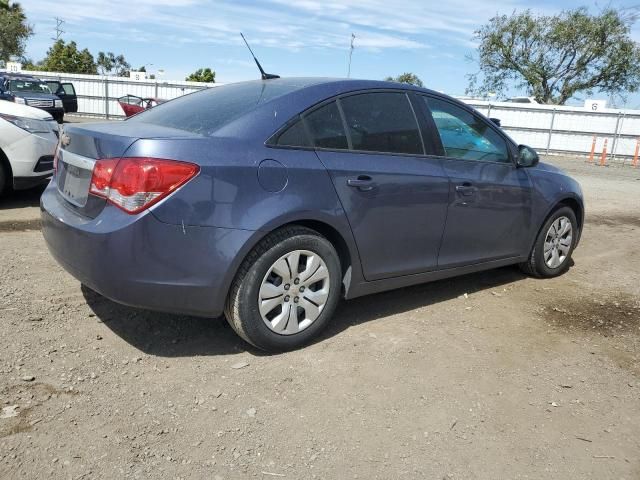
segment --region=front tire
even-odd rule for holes
[[[549,217],[541,229],[537,237],[528,261],[521,264],[521,269],[526,273],[533,276],[543,278],[551,278],[564,274],[570,266],[572,254],[578,238],[578,228],[575,213],[571,208],[564,206],[554,211]]]
[[[260,349],[271,352],[287,351],[306,345],[324,329],[334,313],[341,292],[341,269],[338,255],[333,245],[316,231],[301,226],[290,226],[271,233],[256,246],[243,262],[233,283],[226,304],[225,315],[232,328],[247,342]]]

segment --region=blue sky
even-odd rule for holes
[[[284,76],[346,76],[351,32],[356,35],[351,77],[378,79],[408,71],[416,73],[428,87],[451,94],[463,94],[467,83],[465,76],[478,68],[465,58],[474,51],[473,31],[494,15],[529,8],[536,12],[549,14],[584,5],[595,11],[604,4],[592,1],[456,0],[429,2],[422,0],[363,0],[359,1],[285,0],[56,0],[20,0],[36,33],[28,42],[27,55],[36,60],[41,59],[52,42],[56,15],[65,20],[63,39],[76,41],[81,48],[87,47],[95,55],[101,50],[124,54],[132,65],[154,64],[147,70],[164,69],[164,79],[181,79],[199,67],[210,66],[216,70],[218,82],[224,83],[257,78],[257,71],[238,33],[243,30],[266,71]],[[608,2],[613,6],[628,7],[638,3],[629,0]],[[633,35],[640,42],[640,23],[634,28]],[[640,103],[640,97],[634,96],[629,103]]]

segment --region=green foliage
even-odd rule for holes
[[[27,24],[25,15],[20,4],[16,3],[9,4],[8,0],[0,0],[0,60],[8,61],[13,56],[22,56],[24,53],[26,40],[33,34],[33,30],[31,26]]]
[[[131,69],[131,65],[126,60],[122,54],[116,56],[113,52],[99,52],[96,61],[96,63],[99,73],[103,75],[110,75],[112,74],[121,77],[128,76]]]
[[[509,87],[524,89],[540,103],[562,104],[578,93],[591,94],[595,90],[608,94],[618,94],[637,91],[640,86],[640,46],[630,38],[630,29],[636,18],[622,10],[608,8],[596,15],[590,15],[584,7],[551,16],[536,16],[530,10],[508,16],[504,15],[494,17],[475,33],[475,40],[479,43],[478,54],[479,72],[469,76],[470,83],[467,93],[485,95],[490,92],[504,94]]]
[[[86,74],[97,74],[96,64],[92,55],[86,48],[82,50],[78,50],[76,43],[72,41],[67,44],[61,39],[55,42],[49,49],[45,58],[37,64],[37,68],[41,70],[56,72]]]
[[[204,82],[211,83],[215,83],[215,71],[209,68],[200,68],[184,79],[187,81]]]
[[[390,76],[384,79],[385,81],[389,81],[414,85],[419,87],[423,87],[423,83],[420,78],[416,75],[412,73],[407,72],[397,76],[395,78]]]

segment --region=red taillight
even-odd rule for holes
[[[196,175],[199,171],[199,167],[194,164],[170,160],[151,158],[98,159],[95,165],[91,181],[90,192],[97,196],[103,197],[126,212],[132,214],[139,213],[164,198]]]

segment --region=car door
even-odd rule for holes
[[[62,97],[64,109],[66,113],[74,113],[78,111],[78,104],[77,95],[74,87],[72,83],[65,82],[61,84],[61,88],[64,93]]]
[[[447,218],[438,260],[438,268],[447,268],[525,255],[530,244],[532,215],[532,185],[526,169],[516,168],[510,143],[492,124],[468,108],[435,96],[421,96],[431,114],[431,118],[441,140],[444,156],[443,167],[450,181],[450,191]]]
[[[449,186],[440,158],[425,155],[422,131],[409,96],[403,91],[376,91],[343,96],[303,115],[303,121],[320,159],[328,170],[353,232],[360,256],[364,275],[368,281],[428,271],[437,268],[437,257],[446,215]]]

